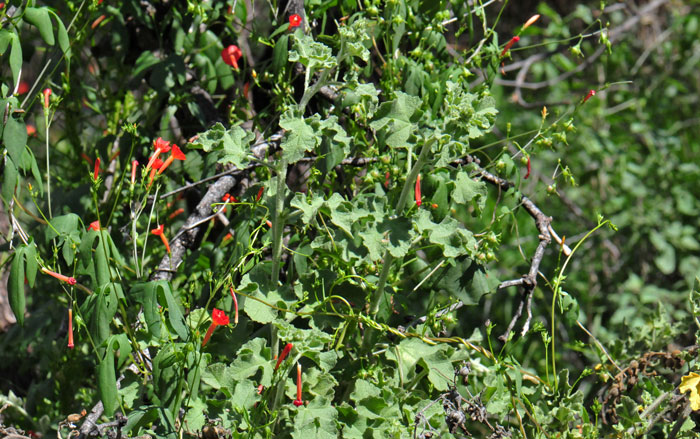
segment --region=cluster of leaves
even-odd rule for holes
[[[679,126],[674,137],[655,130],[651,111],[632,129],[645,141],[623,152],[610,147],[630,132],[599,132],[604,117],[630,118],[603,105],[605,92],[621,101],[664,98],[648,90],[628,90],[562,81],[548,98],[567,102],[559,109],[528,111],[509,105],[499,86],[518,32],[520,46],[575,44],[567,56],[559,53],[532,74],[543,81],[570,67],[577,55],[601,48],[610,51],[605,81],[622,80],[635,50],[613,50],[608,34],[624,17],[581,6],[567,19],[542,5],[542,26],[521,27],[530,13],[515,23],[497,22],[507,4],[406,0],[355,2],[289,2],[288,13],[276,3],[187,2],[187,7],[130,0],[115,8],[107,2],[68,1],[56,9],[33,4],[3,5],[0,14],[0,55],[8,61],[2,75],[3,202],[12,223],[8,244],[9,297],[17,322],[0,340],[0,348],[10,361],[0,365],[0,399],[7,404],[5,421],[42,434],[67,433],[66,415],[102,402],[106,422],[120,412],[127,416],[121,432],[128,435],[200,436],[213,424],[234,437],[450,437],[454,435],[597,437],[605,433],[636,434],[653,428],[668,434],[674,424],[655,425],[653,413],[677,421],[686,435],[695,423],[669,405],[642,408],[674,392],[684,363],[651,364],[633,382],[612,372],[613,357],[626,364],[681,337],[692,312],[679,306],[698,270],[693,226],[673,218],[676,205],[658,209],[640,181],[662,177],[681,214],[696,218],[692,162],[677,173],[653,163],[648,145],[657,145],[656,158],[670,150],[678,163],[692,158],[691,136]],[[585,232],[576,242],[573,255],[555,248],[546,254],[533,306],[533,332],[498,343],[491,332],[506,327],[519,302],[497,280],[527,273],[539,236],[533,220],[519,205],[526,191],[556,218],[556,229],[588,232],[606,223],[570,217],[544,193],[599,209],[632,239],[605,238],[628,259],[646,235],[658,254],[635,262],[655,265],[675,289],[657,287],[648,268],[621,280],[632,260],[621,260],[605,281],[606,257],[597,246],[590,269],[578,257],[595,238]],[[186,146],[186,159],[157,174],[146,166],[158,137]],[[637,291],[645,302],[670,299],[678,307],[642,314],[630,305]],[[490,188],[483,177],[488,171],[529,185]],[[683,73],[689,64],[675,50],[691,52],[697,43],[687,38],[669,48]],[[581,292],[597,288],[622,288],[609,300]],[[671,29],[693,27],[689,16],[673,16]],[[222,311],[236,316],[232,324],[217,328]],[[24,99],[19,85],[33,74],[33,85]],[[582,321],[610,350],[578,329]],[[50,101],[34,100],[45,86],[53,90]],[[565,193],[556,178],[582,185]],[[608,380],[601,396],[593,393],[597,379]],[[624,383],[631,396],[609,396]],[[566,142],[587,145],[563,154]],[[598,90],[595,100],[583,99],[590,87]],[[280,345],[294,346],[281,361]],[[695,349],[672,354],[689,360]],[[455,380],[467,360],[472,370]],[[242,54],[234,64],[221,53]],[[554,179],[541,174],[553,162]],[[603,422],[612,409],[618,423]],[[30,124],[41,134],[27,137]],[[589,188],[612,191],[603,197]],[[587,361],[570,358],[578,350]]]

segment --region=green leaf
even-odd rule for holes
[[[22,157],[28,137],[24,121],[17,119],[11,115],[7,119],[3,134],[3,142],[8,151],[11,158],[16,165],[22,163]]]
[[[369,62],[370,54],[368,48],[371,47],[371,39],[367,32],[370,26],[370,22],[364,18],[358,18],[349,25],[337,27],[340,35],[341,43],[343,47],[351,57],[358,57],[365,62]],[[354,64],[354,60],[350,59],[349,62]]]
[[[16,34],[12,33],[11,36],[11,48],[9,60],[10,68],[12,72],[13,78],[13,83],[17,84],[23,61],[21,44],[19,38]],[[25,130],[24,136],[26,144],[26,128]],[[6,138],[4,142],[7,142]]]
[[[465,171],[459,171],[456,177],[455,188],[452,193],[452,199],[457,203],[462,204],[466,204],[475,199],[477,199],[477,204],[480,209],[485,205],[486,193],[485,183],[482,181],[474,181]]]
[[[186,326],[184,317],[178,304],[172,294],[169,284],[165,281],[156,281],[156,288],[161,305],[166,306],[168,310],[168,320],[176,333],[182,340],[187,340],[189,334]]]
[[[3,55],[12,39],[12,33],[7,30],[1,28],[0,33],[0,55]]]
[[[25,269],[24,256],[22,251],[18,250],[15,254],[11,266],[8,281],[8,290],[10,306],[18,323],[23,326],[24,321],[25,305],[26,307],[24,285]]]
[[[266,386],[270,385],[273,372],[273,362],[262,353],[268,351],[265,339],[261,338],[256,338],[245,343],[238,351],[233,362],[230,367],[230,373],[229,377],[232,381],[225,384],[227,387],[232,388],[235,382],[243,381],[257,374],[262,371],[260,383]]]
[[[131,288],[131,293],[135,300],[143,306],[144,317],[148,331],[151,335],[158,339],[161,337],[161,328],[162,324],[158,306],[158,296],[155,282],[138,283]]]
[[[52,25],[47,7],[38,8],[26,7],[23,18],[29,23],[37,27],[42,38],[48,45],[53,46],[55,42]]]
[[[97,369],[98,375],[98,392],[104,408],[104,415],[108,417],[112,416],[118,406],[118,393],[114,362],[114,352],[111,343],[106,350],[105,355],[98,365]]]
[[[162,62],[152,52],[148,51],[143,51],[136,61],[133,69],[131,72],[133,80],[134,79],[138,78],[141,74],[146,72],[147,70]]]
[[[192,148],[202,149],[207,152],[223,149],[223,139],[226,131],[224,125],[217,121],[210,129],[199,135],[195,141],[190,144]]]
[[[655,264],[662,273],[668,275],[674,272],[676,265],[676,255],[674,247],[657,231],[653,230],[649,236],[650,241],[658,252],[654,259]]]
[[[55,16],[56,21],[58,30],[57,34],[59,46],[67,59],[70,59],[71,54],[70,49],[70,45],[68,33],[66,28],[61,20],[58,16]]]
[[[77,230],[80,223],[80,217],[70,212],[69,214],[58,216],[50,220],[50,226],[46,228],[45,235],[46,233],[46,243],[59,236],[68,235],[72,232]]]
[[[336,66],[336,60],[333,56],[331,48],[321,43],[314,41],[312,37],[303,33],[301,30],[297,29],[294,34],[294,49],[289,52],[288,60],[294,62],[299,62],[309,69],[310,72],[314,72],[320,69],[328,69]]]
[[[248,158],[250,150],[249,145],[255,139],[255,135],[252,132],[243,130],[240,126],[236,126],[224,133],[222,140],[223,146],[223,157],[217,162],[226,164],[231,163],[239,169],[245,168],[250,162]]]
[[[379,108],[375,116],[375,120],[370,124],[371,128],[377,131],[384,143],[392,148],[407,147],[408,140],[417,127],[417,122],[422,114],[418,110],[421,105],[421,99],[398,91],[396,93],[396,99],[382,104]]]
[[[297,408],[297,412],[294,416],[294,430],[291,436],[296,439],[307,439],[311,437],[321,439],[336,439],[338,435],[336,424],[337,416],[338,415],[336,409],[328,404],[318,405],[312,401],[308,406],[302,406]]]
[[[306,122],[303,118],[293,117],[286,115],[280,119],[279,125],[287,131],[284,139],[281,143],[281,147],[284,152],[284,156],[289,164],[293,163],[304,157],[306,151],[313,150],[316,145],[320,142],[320,138],[314,130]]]
[[[281,70],[285,67],[288,61],[288,55],[289,51],[288,47],[288,43],[289,35],[282,35],[276,42],[273,51],[272,65],[272,69],[275,74],[279,74]]]
[[[19,174],[17,168],[12,160],[9,156],[6,161],[3,173],[2,192],[2,198],[5,202],[9,204],[15,192],[15,188],[19,182]]]

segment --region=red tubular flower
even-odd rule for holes
[[[520,37],[518,36],[513,36],[510,41],[507,43],[502,51],[500,56],[503,57],[513,45],[519,41]]]
[[[89,224],[89,226],[88,231],[92,230],[97,231],[99,231],[101,228],[98,220],[97,220]]]
[[[171,154],[168,158],[163,164],[158,171],[159,176],[175,159],[183,161],[187,158],[185,155],[176,144],[173,144]]]
[[[229,325],[229,319],[224,312],[224,311],[214,308],[212,312],[212,322],[206,333],[202,343],[203,348],[208,342],[210,338],[217,326],[222,325]]]
[[[293,401],[293,404],[298,407],[304,404],[303,400],[302,399],[302,371],[300,363],[297,363],[297,396],[296,400]]]
[[[592,89],[591,89],[583,100],[583,104],[584,103],[588,100],[597,93],[596,92],[596,91]]]
[[[49,270],[45,268],[42,268],[41,271],[57,279],[67,283],[72,286],[76,284],[77,282],[75,278],[66,276]]]
[[[290,30],[293,28],[300,26],[300,25],[302,21],[302,17],[300,15],[296,14],[292,14],[289,18],[289,25],[288,30]]]
[[[422,203],[421,194],[420,175],[418,175],[416,180],[415,187],[415,198],[416,204],[419,208],[420,207]]]
[[[29,84],[25,81],[20,81],[20,83],[17,90],[17,94],[20,95],[27,93],[29,90]],[[1,9],[1,5],[0,7]]]
[[[93,176],[94,181],[97,181],[99,173],[100,163],[100,159],[98,156],[95,161],[94,167],[94,171]]]
[[[93,166],[94,164],[93,160],[83,152],[83,153],[80,154],[83,159],[90,165]]]
[[[233,237],[234,236],[230,233],[226,234],[228,235],[225,235],[222,241],[223,242],[227,242],[227,241],[232,239]]]
[[[34,125],[28,124],[26,125],[26,129],[28,136],[31,136],[35,134],[36,133],[36,129]]]
[[[160,237],[166,249],[170,255],[171,251],[167,238],[164,234],[164,226],[162,223],[158,228],[151,230],[151,233]]]
[[[233,288],[234,287],[230,287],[230,293],[232,297],[234,304],[234,324],[236,325],[238,324],[239,316],[239,307],[237,299],[237,297]]]
[[[286,357],[289,353],[293,347],[293,343],[287,343],[283,349],[283,350],[279,357],[278,356],[277,362],[274,369],[276,371],[279,367],[282,362]]]
[[[158,158],[153,161],[149,177],[149,182],[148,187],[150,188],[151,185],[154,179],[157,170],[160,169],[164,162],[160,159]]]
[[[47,88],[43,90],[44,102],[44,108],[48,108],[50,103],[50,96],[52,92],[50,88]]]
[[[391,175],[389,171],[387,171],[385,175],[385,180],[384,185],[385,189],[388,189],[390,182],[390,177]]]
[[[221,57],[226,64],[231,66],[238,70],[239,68],[238,64],[238,60],[241,58],[242,54],[241,50],[235,45],[230,45],[224,48],[221,53]]]
[[[270,228],[272,228],[272,224],[270,220],[266,220],[266,225]]]
[[[533,24],[540,18],[540,14],[536,14],[529,18],[525,24],[523,26],[522,30],[524,30]]]
[[[153,166],[156,160],[161,153],[165,153],[169,152],[171,148],[170,146],[170,142],[166,141],[159,137],[153,144],[155,149],[154,153],[149,160],[148,164],[147,164],[146,168],[149,169]]]
[[[133,160],[131,164],[131,183],[132,185],[135,183],[136,175],[136,170],[138,165],[138,161],[137,160]]]
[[[184,208],[179,208],[169,215],[169,219],[171,219],[171,220],[183,213],[184,213]]]
[[[530,156],[528,156],[527,159],[527,172],[525,176],[524,175],[524,179],[528,179],[530,175],[531,171],[531,165]]]
[[[74,347],[73,327],[72,320],[72,308],[69,308],[68,311],[69,318],[68,327],[68,343],[67,347],[72,350]]]
[[[261,198],[264,192],[264,187],[261,187],[258,192],[256,199],[256,201],[260,201]]]

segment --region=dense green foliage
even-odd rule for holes
[[[8,274],[8,302],[17,320],[0,337],[0,432],[35,435],[148,435],[158,437],[476,437],[506,438],[693,437],[700,398],[694,372],[697,351],[700,202],[697,117],[700,8],[664,2],[569,5],[484,2],[399,0],[275,2],[126,2],[68,1],[58,5],[13,1],[0,7],[0,136],[3,150],[1,199],[9,221],[0,262]]]

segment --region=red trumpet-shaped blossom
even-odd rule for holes
[[[88,228],[88,231],[94,230],[95,231],[99,231],[101,228],[98,220],[91,222]]]
[[[136,170],[138,166],[138,162],[137,160],[133,160],[131,164],[131,183],[132,185],[135,183],[136,175]]]
[[[74,347],[73,326],[72,319],[72,308],[69,308],[68,312],[69,316],[68,329],[68,343],[67,347],[71,349],[75,348]]]
[[[164,226],[162,223],[158,228],[151,230],[151,234],[159,236],[161,240],[166,248],[167,252],[170,254],[171,251],[168,240],[164,233]]]
[[[274,369],[276,371],[279,367],[282,362],[287,356],[293,347],[293,343],[287,343],[283,349],[282,353],[278,356],[277,362]]]
[[[44,107],[47,108],[49,107],[50,101],[50,96],[52,92],[53,91],[49,88],[47,88],[43,90],[44,102]]]
[[[226,315],[224,311],[214,308],[212,312],[212,322],[206,333],[202,343],[203,348],[208,342],[217,326],[224,325],[224,326],[229,324],[229,319]]]
[[[152,165],[149,176],[149,182],[148,187],[150,188],[151,184],[152,184],[157,171],[159,169],[163,166],[163,162],[161,159],[157,158],[152,164]]]
[[[419,208],[420,207],[422,203],[421,190],[420,175],[418,175],[416,180],[415,187],[415,198],[416,204]]]
[[[95,161],[94,167],[94,171],[93,176],[94,181],[97,181],[99,175],[100,163],[100,159],[98,156]]]
[[[159,176],[175,159],[183,161],[187,158],[184,154],[177,145],[173,144],[171,154],[168,158],[159,169],[158,172]]]
[[[66,276],[52,271],[47,269],[48,268],[42,268],[41,271],[57,279],[67,283],[70,285],[75,285],[77,282],[75,278]]]
[[[237,297],[233,288],[234,287],[230,287],[230,293],[232,297],[234,305],[234,324],[237,325],[239,320],[239,307],[237,299]]]
[[[242,52],[238,46],[234,45],[230,45],[224,48],[221,53],[221,57],[226,64],[231,66],[238,70],[239,66],[238,65],[238,60],[242,57]]]
[[[146,168],[149,169],[153,166],[156,160],[161,153],[165,153],[169,152],[171,148],[170,146],[170,142],[166,141],[160,137],[153,142],[155,153],[150,158]]]
[[[503,57],[513,45],[519,41],[520,37],[518,36],[514,36],[509,41],[504,47],[504,49],[502,51],[500,56]]]
[[[588,94],[584,97],[583,102],[584,103],[592,97],[595,96],[596,92],[596,91],[592,89],[590,90],[589,90]]]
[[[293,28],[300,26],[302,21],[302,17],[298,14],[291,14],[289,18],[289,25],[288,30],[290,30]]]
[[[300,363],[297,363],[297,396],[296,400],[293,401],[293,404],[298,407],[303,405],[304,403],[302,399],[302,371]]]

